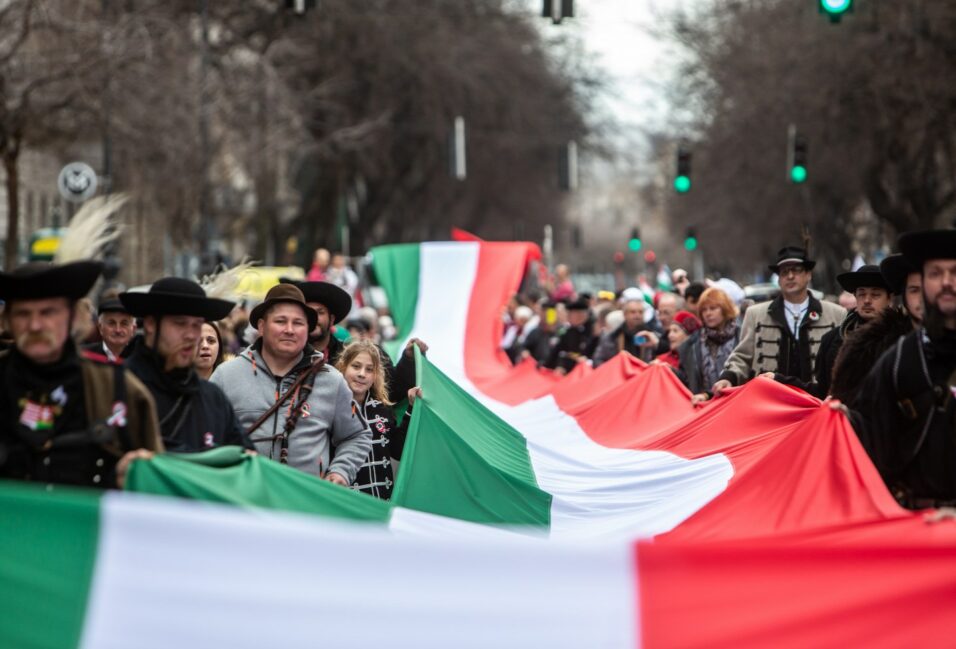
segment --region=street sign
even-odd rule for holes
[[[88,164],[81,162],[72,162],[63,167],[58,178],[58,188],[61,195],[67,201],[79,203],[91,198],[96,193],[97,185],[97,174]]]

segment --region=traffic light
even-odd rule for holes
[[[788,178],[792,183],[797,184],[803,183],[807,180],[808,174],[807,160],[808,156],[808,146],[806,138],[797,132],[795,127],[791,125],[788,132]]]
[[[641,249],[642,244],[639,227],[634,227],[631,231],[630,240],[629,238],[628,247],[630,251],[637,252]]]
[[[554,25],[560,24],[564,18],[574,18],[574,11],[573,0],[543,0],[542,16],[551,19]]]
[[[292,10],[295,14],[304,15],[309,9],[315,9],[317,5],[317,0],[286,0],[285,5],[287,10]]]
[[[693,251],[697,249],[698,245],[698,241],[695,228],[693,227],[688,227],[685,235],[684,246],[687,251]]]
[[[676,161],[676,171],[674,185],[676,192],[681,194],[686,193],[691,189],[691,153],[682,147],[678,149]]]
[[[817,0],[818,4],[818,10],[829,18],[831,22],[836,23],[840,21],[843,15],[852,11],[854,0]]]

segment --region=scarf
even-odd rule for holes
[[[722,345],[731,339],[736,338],[737,330],[737,321],[734,319],[730,319],[721,326],[715,329],[704,327],[702,329],[704,336],[710,344],[718,346]]]
[[[705,386],[711,386],[718,380],[725,364],[737,342],[737,322],[734,318],[715,330],[707,327],[702,328],[703,334],[700,338],[700,347],[702,363],[701,374]]]

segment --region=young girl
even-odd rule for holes
[[[411,408],[416,398],[421,396],[421,389],[416,387],[408,391],[409,408],[406,412],[401,426],[397,425],[387,393],[381,355],[378,346],[368,340],[358,340],[348,345],[341,354],[336,366],[343,374],[354,397],[354,407],[367,423],[372,433],[372,449],[358,473],[352,488],[386,500],[390,498],[394,482],[393,460],[401,460]]]

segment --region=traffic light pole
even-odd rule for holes
[[[703,282],[705,275],[705,271],[703,253],[699,245],[691,254],[693,263],[694,277],[699,281]]]

